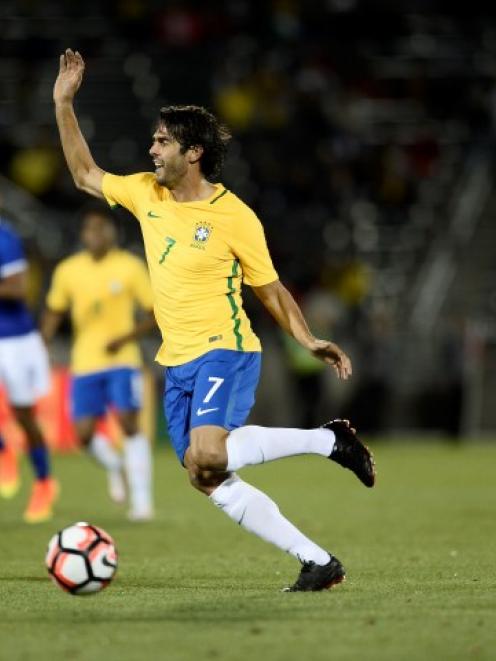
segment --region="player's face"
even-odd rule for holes
[[[180,145],[168,132],[166,127],[160,123],[152,138],[152,146],[149,151],[154,163],[156,180],[161,185],[171,188],[184,177],[188,169],[187,152],[182,154]]]
[[[115,245],[116,237],[116,232],[112,223],[106,217],[96,214],[89,214],[84,221],[81,235],[81,239],[84,247],[91,253],[95,255],[100,255],[105,253]]]

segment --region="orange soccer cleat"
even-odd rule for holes
[[[11,498],[18,492],[20,485],[20,481],[16,453],[12,448],[6,446],[0,453],[0,495],[4,498]]]
[[[53,515],[52,507],[59,494],[59,486],[57,481],[53,477],[40,480],[40,479],[34,481],[30,499],[27,507],[24,513],[24,520],[28,523],[40,523],[51,519]]]

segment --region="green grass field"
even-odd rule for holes
[[[59,457],[55,463],[64,491],[54,522],[30,528],[19,521],[27,494],[26,486],[14,501],[0,503],[0,660],[142,660],[253,659],[281,661],[343,659],[401,660],[406,659],[496,659],[496,444],[461,448],[421,443],[376,446],[379,477],[375,490],[365,490],[351,473],[318,458],[295,458],[243,471],[243,476],[273,496],[289,518],[343,561],[348,573],[348,582],[330,592],[314,594],[283,594],[279,589],[297,576],[297,562],[241,530],[186,484],[185,477],[170,452],[158,451],[156,458],[157,520],[151,525],[133,525],[125,521],[123,512],[107,501],[103,474],[82,456]],[[48,579],[43,564],[46,543],[54,531],[77,520],[88,520],[107,529],[116,539],[121,558],[118,578],[104,593],[90,597],[72,597],[58,590]]]

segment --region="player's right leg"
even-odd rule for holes
[[[198,365],[193,396],[191,416],[191,428],[215,426],[230,430],[228,435],[194,434],[191,442],[193,459],[198,466],[204,470],[235,471],[249,465],[261,464],[281,458],[305,454],[315,454],[328,458],[353,471],[365,486],[372,487],[375,481],[375,468],[372,455],[366,446],[359,440],[347,421],[332,421],[316,429],[270,428],[251,425],[244,427],[244,420],[254,401],[254,394],[260,371],[260,354],[215,350],[181,367],[188,370]]]
[[[128,519],[135,521],[147,521],[152,519],[154,515],[152,487],[152,456],[150,443],[140,427],[139,420],[139,412],[142,405],[143,378],[139,369],[124,367],[110,371],[107,386],[109,402],[115,409],[120,426],[124,434],[123,444],[124,458],[124,467],[129,488],[130,509],[128,513]]]
[[[106,406],[106,382],[104,373],[94,373],[73,376],[71,390],[72,414],[78,438],[82,446],[94,460],[106,469],[109,495],[116,502],[123,502],[125,498],[125,486],[123,476],[123,464],[121,456],[112,446],[106,437],[96,431],[97,422],[105,414]]]
[[[16,494],[20,487],[20,481],[18,467],[17,457],[13,449],[8,444],[0,434],[0,496],[4,498],[11,498]],[[8,348],[0,341],[0,383],[4,382],[3,369],[5,360],[4,357],[8,352]]]
[[[233,430],[226,439],[226,466],[228,470],[238,470],[246,466],[269,462],[277,459],[304,454],[316,454],[330,459],[353,472],[366,487],[373,487],[375,482],[375,465],[372,453],[358,438],[355,431],[347,420],[333,420],[315,429],[272,428],[253,426],[244,426]]]
[[[6,443],[2,436],[0,436],[0,496],[7,499],[11,498],[16,494],[20,487],[20,481],[17,458],[16,454],[13,448]]]

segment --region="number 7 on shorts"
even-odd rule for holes
[[[213,383],[212,387],[209,390],[207,394],[203,400],[203,403],[209,403],[211,399],[212,399],[214,395],[224,382],[225,380],[224,378],[216,377],[208,377],[208,382]]]

